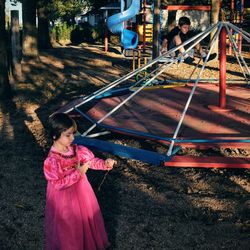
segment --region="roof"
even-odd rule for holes
[[[114,3],[110,3],[107,5],[100,8],[100,10],[118,10],[116,9],[120,10],[121,6],[120,7],[120,3],[116,3],[118,2]]]

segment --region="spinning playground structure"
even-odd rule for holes
[[[191,38],[179,46],[150,61],[145,65],[133,71],[102,88],[87,96],[83,96],[69,103],[57,111],[79,116],[84,120],[91,124],[89,128],[76,137],[75,142],[97,150],[101,150],[124,157],[140,160],[151,164],[178,167],[187,167],[250,168],[250,158],[213,156],[201,157],[176,155],[182,147],[207,148],[216,147],[248,149],[250,144],[250,121],[249,117],[250,109],[250,96],[249,92],[250,74],[249,68],[232,35],[232,31],[240,33],[243,39],[249,44],[250,34],[227,22],[220,22]],[[193,72],[188,79],[169,79],[165,77],[170,75],[176,65],[181,68],[182,58],[199,43],[212,34],[213,35],[207,48],[207,56],[204,61],[200,59],[197,65],[194,64],[194,68],[199,70],[197,76],[193,79]],[[166,148],[165,154],[141,149],[128,147],[95,138],[109,133],[120,133],[144,139],[157,141]],[[226,42],[227,36],[231,43],[234,55],[242,72],[242,84],[227,85],[227,81],[237,83],[238,79],[226,79]],[[220,60],[219,65],[220,71],[218,79],[203,79],[202,75],[218,38],[220,47]],[[185,46],[185,52],[172,56],[181,46]],[[135,81],[134,76],[142,74],[141,79]],[[215,105],[215,98],[219,98],[218,105]],[[147,76],[142,72],[148,71]],[[164,74],[164,80],[160,80]]]

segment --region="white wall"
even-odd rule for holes
[[[186,16],[191,19],[191,29],[196,29],[204,31],[206,29],[210,26],[211,20],[210,15],[210,11],[204,11],[190,10],[188,11],[178,10],[176,14],[176,24],[178,24],[179,17]],[[165,29],[167,25],[168,15],[168,10],[163,10],[162,18],[163,20],[162,28]]]
[[[206,29],[210,26],[210,11],[202,11],[192,10],[186,11],[178,10],[176,16],[176,21],[177,25],[178,23],[179,18],[183,16],[188,16],[186,17],[190,18],[191,24],[191,29],[196,29],[204,31]]]
[[[18,10],[19,12],[19,23],[21,27],[22,25],[22,4],[19,2],[18,1],[16,6],[12,6],[10,2],[10,0],[6,0],[5,7],[6,16],[9,16],[10,18],[10,11],[13,10]]]

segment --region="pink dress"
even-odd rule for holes
[[[44,163],[44,171],[45,177],[48,182],[47,189],[45,216],[45,250],[99,250],[107,248],[109,244],[101,212],[94,192],[88,180],[86,175],[81,176],[79,170],[74,169],[78,162],[83,163],[91,161],[90,169],[105,170],[104,160],[94,157],[93,153],[85,147],[73,145],[68,153],[62,154],[58,152],[52,147]]]

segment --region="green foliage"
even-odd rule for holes
[[[51,30],[51,36],[52,40],[59,42],[63,41],[70,40],[72,31],[75,27],[74,26],[70,26],[65,22],[63,23],[59,23],[54,26]]]
[[[97,42],[101,42],[104,36],[104,29],[103,24],[98,24],[100,25],[97,25],[93,27],[91,27],[91,37],[93,40],[93,41]]]
[[[56,41],[61,43],[66,41],[70,41],[75,44],[79,44],[83,42],[87,42],[92,43],[97,42],[101,42],[104,35],[103,32],[103,27],[102,25],[98,25],[93,27],[86,23],[79,25],[69,25],[65,22],[63,23],[59,23],[54,26],[51,30],[50,33],[52,40]]]
[[[75,16],[90,7],[89,2],[90,1],[74,0],[51,0],[51,1],[48,5],[49,13],[50,13],[49,17],[50,21],[54,21],[60,19],[69,24],[73,24]]]
[[[75,44],[79,44],[86,41],[89,36],[90,32],[88,28],[89,27],[83,27],[82,25],[82,27],[78,25],[78,26],[74,27],[76,28],[72,30],[71,35],[71,42]]]
[[[98,25],[93,27],[87,23],[83,23],[83,24],[76,26],[74,30],[72,31],[71,36],[71,41],[78,44],[83,42],[87,42],[91,43],[100,42],[102,39],[104,35],[103,33],[103,29],[102,25]]]
[[[111,35],[109,39],[110,43],[115,45],[119,45],[120,44],[120,40],[119,36],[115,35]]]

